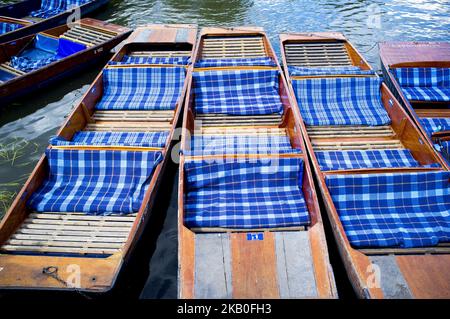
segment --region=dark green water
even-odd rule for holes
[[[160,1],[140,0],[122,1],[114,0],[93,17],[132,27],[148,23],[194,23],[203,26],[230,26],[253,25],[264,27],[270,38],[275,49],[279,53],[278,34],[287,31],[342,31],[375,68],[379,68],[379,62],[377,42],[387,40],[450,41],[450,2],[446,0],[397,0],[385,1],[303,0],[257,1],[239,0],[217,1],[188,1],[182,0]],[[98,66],[83,74],[67,80],[53,88],[35,94],[0,110],[0,218],[6,210],[15,194],[23,184],[47,145],[48,138],[57,130],[64,118],[78,101],[102,67]],[[157,248],[153,259],[158,259],[155,265],[155,275],[147,282],[159,287],[148,296],[156,297],[175,296],[176,284],[176,213],[170,223],[167,218],[162,228],[162,234],[158,241],[175,242],[171,247]],[[169,209],[176,210],[176,204],[171,203]],[[0,0],[0,6],[11,1]],[[171,190],[169,184],[168,191],[176,195],[176,191]],[[164,268],[168,264],[168,273],[164,274]]]

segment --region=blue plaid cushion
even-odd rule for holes
[[[368,125],[373,126],[390,124],[390,118],[381,103],[381,98],[380,87],[381,79],[374,77],[368,77],[366,78],[321,78],[297,80],[292,81],[293,87],[304,122],[308,125]]]
[[[309,215],[301,188],[302,183],[303,165],[302,159],[296,158],[280,158],[276,159],[259,159],[226,160],[222,162],[200,161],[188,160],[185,164],[186,187],[187,191],[185,197],[185,222],[188,227],[212,227],[243,228],[247,229],[258,228],[289,227],[309,224]]]
[[[441,153],[443,154],[444,158],[449,166],[450,164],[450,141],[443,141],[440,143],[441,149]]]
[[[10,32],[18,29],[22,27],[22,25],[18,24],[4,22],[0,22],[0,34],[2,34]]]
[[[420,163],[416,161],[409,150],[405,149],[384,149],[382,150],[366,150],[344,151],[316,151],[315,153],[321,169],[322,171],[373,168],[384,168],[407,167],[421,167]]]
[[[173,110],[180,96],[183,86],[185,78],[185,71],[183,67],[135,67],[127,67],[123,68],[106,68],[103,72],[103,80],[104,92],[101,100],[96,106],[97,109],[104,110]]]
[[[278,78],[279,74],[277,70],[227,70],[225,71],[210,71],[194,72],[193,77],[195,101],[195,109],[198,114],[217,113],[235,115],[257,115],[278,113],[282,113],[283,109],[278,91]]]
[[[104,151],[80,150],[70,150],[46,149],[49,168],[49,175],[42,185],[30,198],[28,205],[30,209],[40,212],[83,212],[89,214],[110,214],[114,213],[125,214],[135,212],[139,210],[153,173],[154,169],[162,159],[161,152]]]
[[[125,55],[120,62],[116,61],[110,61],[109,64],[111,65],[134,64],[160,64],[181,65],[189,65],[190,56],[182,57],[155,57],[133,56],[129,56]]]
[[[32,11],[29,15],[33,17],[44,18],[48,18],[54,16],[63,12],[67,10],[67,1],[65,0],[42,0],[41,3],[41,7],[40,9],[36,11]]]
[[[239,66],[263,66],[276,67],[277,65],[272,58],[268,57],[262,57],[258,58],[249,58],[227,59],[203,59],[196,62],[194,66],[196,68],[222,67]]]
[[[75,133],[71,141],[67,141],[63,137],[57,136],[50,138],[49,143],[54,146],[88,145],[109,145],[128,146],[149,147],[164,148],[169,135],[169,131],[153,132],[102,132],[80,131]]]
[[[421,118],[420,120],[424,129],[425,129],[426,133],[430,136],[435,132],[446,131],[450,130],[450,118]]]
[[[305,76],[340,75],[375,75],[375,70],[362,70],[358,66],[340,67],[330,67],[314,68],[293,66],[289,66],[288,68],[290,76]]]
[[[375,175],[364,174],[358,175],[331,175],[326,177],[326,182],[332,198],[347,236],[351,244],[356,247],[400,247],[405,248],[431,246],[450,241],[450,172],[420,172],[416,173],[379,174]]]
[[[301,149],[293,149],[288,136],[272,136],[268,135],[250,136],[239,135],[241,136],[223,135],[208,135],[196,136],[194,135],[191,140],[191,149],[184,151],[184,155],[197,156],[217,155],[226,154],[260,154],[264,155],[271,154],[301,153]]]
[[[405,96],[408,100],[419,101],[450,101],[450,68],[397,68],[392,70],[400,85]]]
[[[12,67],[18,70],[20,70],[24,72],[30,72],[34,70],[39,69],[58,60],[59,59],[55,56],[57,55],[42,59],[38,60],[35,60],[29,57],[20,57],[14,56],[12,57],[10,62]]]

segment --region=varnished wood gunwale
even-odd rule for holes
[[[322,172],[314,152],[314,148],[308,134],[308,129],[302,120],[300,122],[305,142],[319,186],[324,202],[326,210],[338,248],[346,270],[355,291],[359,298],[385,298],[384,294],[380,286],[372,284],[374,276],[374,269],[369,256],[374,250],[355,249],[350,245],[326,184],[325,179],[326,175],[341,174],[370,173],[376,174],[391,171],[431,171],[439,169],[422,168],[414,169],[386,169],[372,169],[330,171]],[[414,156],[422,163],[438,162],[445,168],[443,161],[435,151],[424,135],[404,110],[384,83],[381,88],[382,96],[382,103],[392,120],[391,126],[396,136],[406,148],[410,148]],[[324,39],[328,41],[347,41],[341,33],[294,33],[294,34],[280,34],[280,44],[285,75],[289,80],[288,66],[284,49],[284,43],[299,42]],[[288,81],[290,90],[297,115],[301,120],[301,115],[297,103],[291,81]],[[416,256],[417,251],[401,250],[403,262],[408,263],[408,256]],[[355,48],[353,61],[365,61]],[[392,249],[380,249],[376,252],[381,255],[384,250],[387,254],[399,253]],[[352,138],[353,141],[370,141],[370,136],[360,138]],[[425,263],[429,262],[430,258],[423,258]],[[420,294],[414,294],[415,297],[420,298]],[[370,65],[366,64],[367,68],[371,69]],[[332,141],[333,137],[326,140]]]
[[[54,81],[77,71],[107,56],[113,48],[121,42],[131,33],[131,29],[89,18],[80,20],[80,26],[85,27],[108,31],[111,35],[108,39],[94,44],[81,51],[66,57],[48,65],[30,72],[20,74],[10,80],[0,84],[0,98],[1,106],[5,106],[9,102],[21,95],[29,93],[40,88],[47,87]],[[34,35],[0,44],[0,63],[4,63],[10,60],[11,57],[17,54],[34,39]],[[43,34],[57,37],[63,35],[69,28],[65,25],[44,31]]]
[[[164,159],[155,169],[139,211],[133,216],[133,220],[123,220],[128,224],[126,233],[120,229],[120,249],[114,252],[107,250],[104,256],[87,258],[82,255],[69,257],[44,255],[30,256],[6,254],[0,253],[0,263],[4,268],[0,276],[0,289],[41,289],[76,290],[97,293],[109,291],[114,285],[118,274],[122,266],[129,258],[148,220],[148,216],[155,201],[157,191],[163,177],[164,170],[170,158],[171,142],[181,110],[183,98],[187,88],[187,79],[181,93],[181,97],[175,108],[168,141],[165,148],[161,150]],[[37,238],[34,231],[21,231],[16,233],[28,216],[33,217],[32,223],[38,225],[44,225],[37,228],[41,231],[59,224],[58,220],[49,218],[47,213],[41,216],[46,222],[40,219],[26,208],[25,204],[32,193],[41,185],[47,174],[47,161],[44,154],[28,179],[25,185],[19,193],[0,225],[0,245],[4,244],[13,235],[25,234],[30,238]],[[102,72],[100,72],[78,105],[67,118],[56,134],[70,140],[76,131],[83,130],[85,126],[89,124],[88,118],[92,112],[96,103],[102,95]],[[42,272],[45,267],[53,266],[58,268],[60,277],[66,278],[66,268],[72,264],[79,265],[81,270],[80,287],[70,287]],[[75,216],[66,220],[69,224],[64,231],[64,236],[82,236],[82,232],[88,231],[88,225],[97,225],[101,222],[110,227],[111,217],[105,217],[99,221],[87,216],[85,221],[76,221],[81,218]],[[188,36],[186,44],[191,45],[191,57],[195,45],[196,27],[192,25],[178,25],[176,29],[185,29]],[[120,51],[113,56],[112,60],[119,60],[134,43],[127,41]],[[155,43],[165,43],[167,47],[173,46],[176,41],[170,36],[166,37],[162,36]],[[160,30],[164,30],[164,26],[153,25],[139,28],[140,31],[154,27]],[[117,248],[116,239],[111,239],[110,248]],[[89,251],[83,251],[101,253],[94,247]],[[96,247],[104,244],[93,243]],[[139,150],[139,148],[127,148],[131,150]],[[190,68],[186,74],[190,75]]]
[[[303,142],[295,113],[291,111],[291,98],[289,94],[287,84],[282,74],[277,58],[269,41],[261,28],[246,27],[228,28],[203,28],[199,38],[193,63],[197,61],[203,57],[203,46],[205,39],[223,37],[255,36],[263,40],[265,55],[270,57],[275,61],[280,72],[280,94],[282,103],[285,110],[284,115],[280,122],[264,125],[260,123],[253,127],[250,119],[243,116],[244,125],[226,124],[228,119],[236,121],[238,117],[215,115],[224,119],[224,126],[203,127],[197,132],[195,124],[195,118],[192,110],[194,99],[192,92],[192,79],[189,79],[189,86],[184,109],[182,149],[188,149],[188,140],[192,134],[241,134],[246,136],[263,132],[272,132],[276,134],[286,135],[291,139],[292,147],[302,149],[303,154],[287,155],[304,158],[303,190],[306,202],[311,218],[311,225],[303,230],[289,229],[294,232],[303,232],[307,234],[311,246],[312,260],[314,271],[314,279],[317,287],[316,298],[336,298],[337,294],[332,270],[329,261],[324,232],[313,181]],[[250,248],[250,242],[244,239],[245,233],[256,233],[263,230],[237,230],[213,229],[213,231],[225,231],[230,234],[232,293],[231,298],[280,298],[280,288],[277,284],[277,271],[275,263],[275,234],[281,230],[264,230],[264,241],[251,246],[261,246],[262,251]],[[184,210],[185,178],[184,164],[189,158],[181,154],[180,163],[178,209],[179,255],[179,298],[196,298],[196,261],[195,256],[196,236],[202,233],[195,229],[189,229],[184,224]],[[257,155],[233,155],[232,158],[251,158]],[[258,281],[261,276],[269,276],[266,281]],[[258,260],[267,262],[253,267]],[[243,263],[241,258],[245,258],[247,262]],[[251,272],[252,276],[245,276]],[[246,69],[237,67],[236,69]],[[197,157],[188,157],[192,159]]]

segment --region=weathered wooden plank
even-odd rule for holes
[[[376,266],[375,270],[379,276],[374,276],[380,280],[376,283],[380,285],[384,295],[386,298],[401,299],[409,299],[413,297],[404,277],[397,264],[396,259],[394,255],[387,255],[385,256],[371,256],[370,259],[372,263]]]
[[[280,298],[312,298],[317,297],[317,289],[315,279],[314,269],[308,232],[304,231],[292,231],[288,232],[279,232],[275,233],[275,240],[277,259],[277,266],[278,284],[280,291]]]
[[[232,295],[231,263],[230,238],[229,234],[225,233],[223,234],[210,233],[206,234],[196,234],[195,239],[195,281],[194,292],[195,298],[200,299],[208,298],[213,299],[229,299]]]

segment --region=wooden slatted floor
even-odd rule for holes
[[[202,59],[221,58],[244,58],[263,57],[267,56],[262,36],[255,36],[253,37],[221,37],[205,38],[202,50]]]
[[[192,54],[191,53],[190,51],[133,51],[135,52],[131,52],[127,55],[131,56],[142,57],[188,57]]]
[[[202,127],[197,131],[195,131],[195,134],[210,135],[241,135],[245,136],[264,135],[278,135],[285,136],[287,133],[285,128],[273,127],[268,126],[266,127]]]
[[[87,215],[82,213],[56,213],[51,212],[47,213],[31,213],[20,227],[0,249],[3,252],[25,252],[44,253],[83,254],[112,254],[120,250],[124,245],[127,240],[129,233],[136,218],[136,214],[124,215],[98,216]]]
[[[395,133],[391,126],[387,125],[385,126],[308,126],[307,131],[310,138],[319,138],[360,137],[394,137]]]
[[[123,122],[119,121],[115,122],[105,122],[101,121],[103,122],[88,123],[84,129],[86,131],[91,131],[114,132],[149,132],[170,131],[172,125],[168,122]]]
[[[332,151],[355,150],[361,150],[384,149],[404,149],[404,147],[399,140],[382,140],[374,141],[376,140],[358,141],[320,141],[320,139],[312,139],[311,141],[314,151]]]
[[[329,67],[352,66],[352,63],[344,43],[338,42],[329,42],[311,43],[293,43],[285,45],[286,60],[288,65],[308,67]]]
[[[249,116],[237,116],[221,114],[200,114],[195,117],[196,125],[202,124],[200,125],[206,127],[241,126],[276,126],[282,123],[282,115],[280,114],[263,115]]]
[[[94,28],[79,24],[75,24],[74,26],[64,33],[61,37],[77,42],[83,43],[89,47],[101,44],[115,37],[118,34],[111,32],[106,32],[106,31]]]
[[[106,121],[145,122],[172,122],[174,115],[174,111],[172,110],[164,111],[166,110],[154,111],[132,111],[110,110],[105,111],[103,110],[98,110],[93,114],[92,119],[96,121]]]

